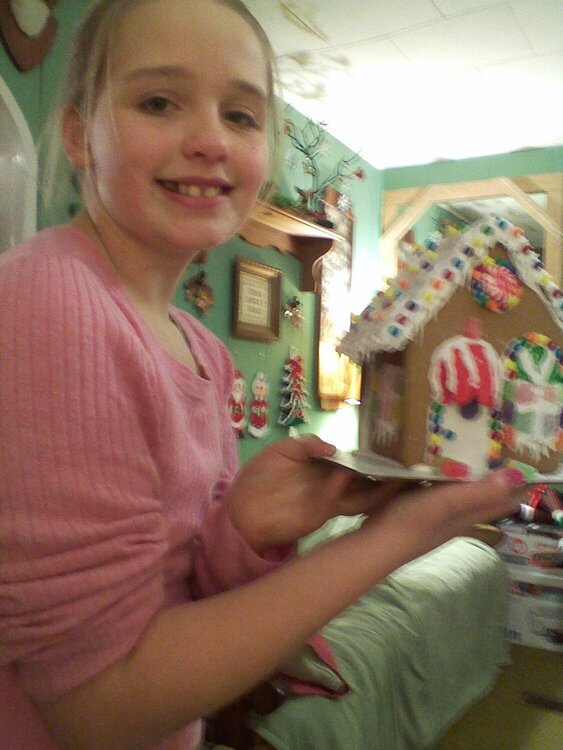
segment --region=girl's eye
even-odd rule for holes
[[[226,119],[230,122],[244,128],[249,128],[258,129],[260,126],[258,119],[253,115],[247,112],[236,110],[226,112]]]
[[[153,96],[146,99],[141,102],[141,109],[151,114],[163,114],[170,110],[173,106],[172,102],[164,96]]]

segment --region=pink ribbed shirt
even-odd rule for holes
[[[130,651],[161,607],[220,592],[263,574],[274,566],[253,554],[230,524],[222,499],[237,468],[236,446],[226,407],[233,376],[231,360],[223,344],[184,311],[173,311],[188,340],[202,375],[196,375],[163,351],[89,238],[74,226],[46,230],[0,258],[0,743],[11,750],[53,750],[57,747],[46,731],[30,699],[50,700],[90,679]],[[196,747],[202,731],[198,722],[158,746],[186,750]]]

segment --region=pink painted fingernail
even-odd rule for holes
[[[518,488],[519,487],[523,487],[526,483],[526,476],[520,469],[512,467],[508,467],[510,468],[503,469],[501,473],[505,482],[512,487]]]

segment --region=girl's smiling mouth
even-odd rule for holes
[[[167,191],[184,196],[195,198],[213,198],[226,195],[232,190],[231,186],[224,184],[202,184],[195,182],[164,180],[157,180],[158,184]]]

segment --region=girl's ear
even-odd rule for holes
[[[84,170],[90,165],[89,150],[85,131],[81,115],[75,107],[70,107],[65,110],[62,120],[62,142],[65,153],[72,166],[79,170]]]

